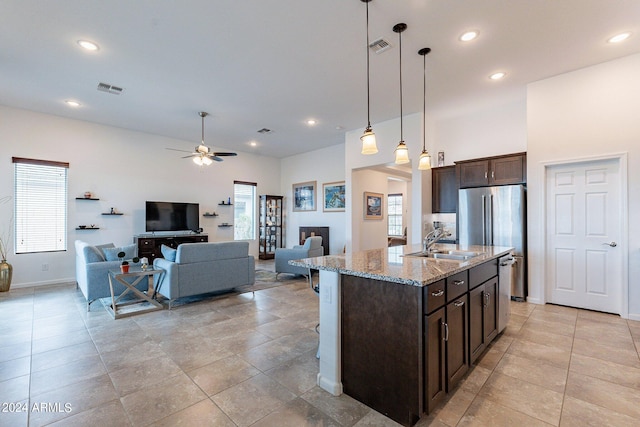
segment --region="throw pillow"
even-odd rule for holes
[[[163,244],[161,246],[161,252],[164,258],[169,261],[174,262],[176,258],[177,250]]]
[[[106,261],[116,261],[121,259],[117,256],[119,252],[123,252],[126,254],[122,259],[129,260],[136,256],[137,248],[137,244],[132,244],[130,245],[121,247],[109,248],[103,248],[104,253]]]
[[[105,261],[103,254],[97,247],[87,245],[82,248],[83,253],[86,263],[101,262]]]

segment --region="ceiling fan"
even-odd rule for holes
[[[224,160],[220,157],[229,156],[237,156],[237,153],[233,152],[213,152],[211,148],[205,145],[204,138],[204,118],[209,114],[206,112],[198,112],[199,115],[202,119],[202,137],[201,144],[195,147],[194,152],[170,148],[166,148],[168,150],[186,152],[190,154],[181,158],[192,158],[194,163],[200,166],[203,165],[208,165],[212,164],[212,159],[219,162]]]

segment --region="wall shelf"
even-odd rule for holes
[[[94,198],[80,197],[76,197],[76,200],[86,200],[97,201],[101,199],[98,198]]]
[[[230,203],[226,203],[222,202],[224,203],[218,203],[219,206],[230,206],[234,204]]]
[[[206,217],[216,217],[220,215],[216,214],[204,214],[201,216]]]
[[[222,228],[233,227],[233,224],[222,224],[218,225],[218,227]]]
[[[122,213],[103,213],[100,215],[111,216],[120,216],[124,214]]]
[[[74,228],[77,230],[97,230],[101,228],[98,227],[85,227],[83,228],[79,227]]]

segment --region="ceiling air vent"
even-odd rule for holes
[[[98,85],[97,90],[117,95],[121,94],[123,92],[123,88],[112,85],[105,83],[100,82]]]
[[[260,129],[256,132],[263,134],[268,134],[274,132],[270,129],[266,128],[261,128],[263,129]]]
[[[374,53],[379,54],[391,48],[392,46],[390,43],[382,38],[379,38],[369,44],[369,47]]]

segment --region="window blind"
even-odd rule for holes
[[[59,251],[65,251],[67,247],[67,179],[68,163],[46,161],[33,159],[13,158],[13,162],[15,166],[15,213],[14,217],[16,253],[25,253]]]

